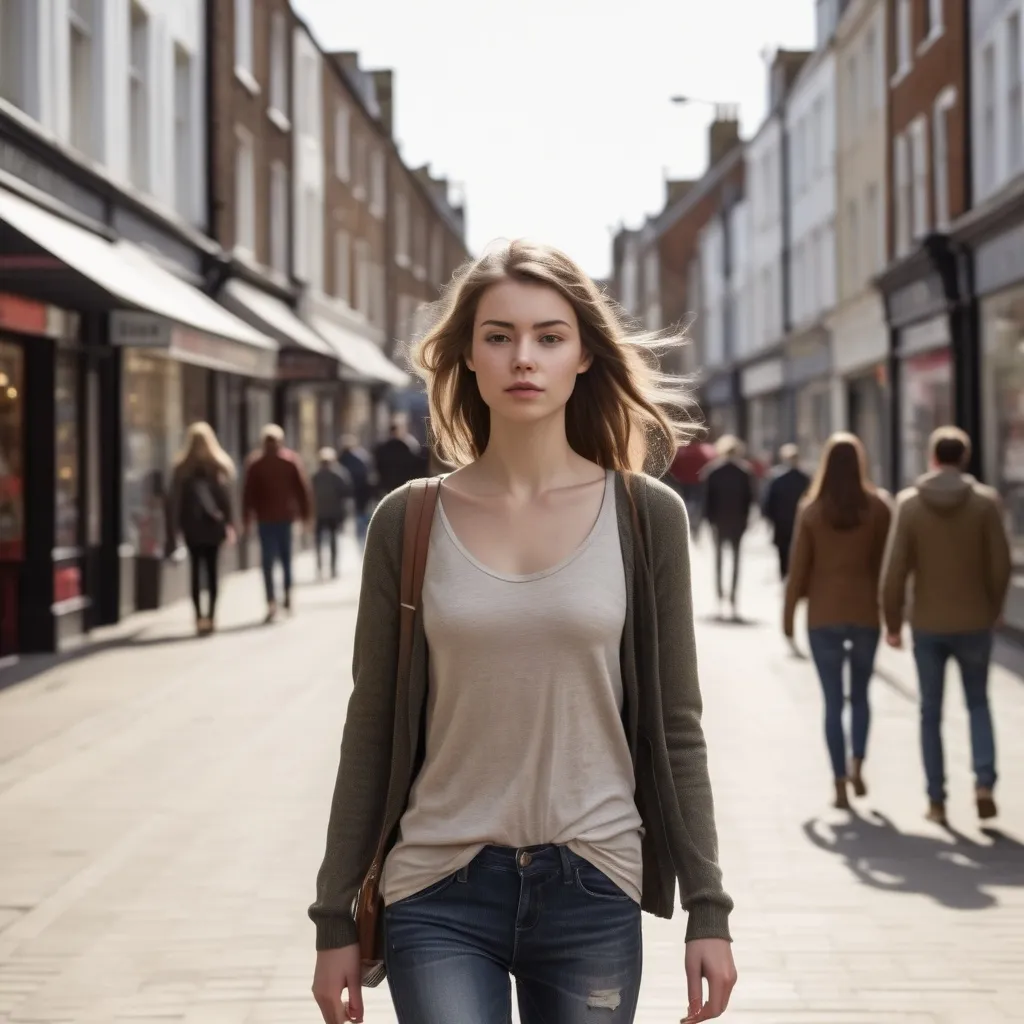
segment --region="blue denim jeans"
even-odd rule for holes
[[[385,912],[387,978],[400,1024],[511,1024],[511,976],[515,978],[521,1024],[626,1024],[633,1021],[640,988],[642,957],[640,906],[590,863],[561,846],[515,848],[488,846],[465,868],[421,892],[388,906]]]
[[[262,567],[267,604],[275,603],[275,593],[274,570],[275,563],[279,560],[282,565],[285,602],[289,600],[292,584],[292,522],[259,522],[258,529],[261,549]]]
[[[879,628],[851,625],[833,625],[808,630],[810,648],[819,676],[823,692],[825,709],[825,738],[835,778],[840,779],[847,776],[847,758],[843,719],[844,695],[844,665],[850,661],[851,744],[853,758],[865,758],[870,721],[870,708],[868,700],[868,687],[872,674],[880,633]]]
[[[994,634],[989,630],[963,633],[939,634],[915,631],[913,637],[914,655],[917,666],[921,703],[920,736],[929,799],[936,802],[946,801],[944,755],[941,732],[946,662],[951,656],[959,665],[968,714],[975,780],[978,787],[993,788],[997,779],[993,728],[988,698],[988,674]]]

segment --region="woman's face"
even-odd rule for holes
[[[543,284],[506,280],[489,287],[481,296],[475,316],[471,349],[466,358],[467,367],[475,374],[481,396],[493,415],[518,422],[535,422],[564,409],[575,387],[577,376],[590,368],[592,358],[582,345],[577,317],[572,304],[554,289]]]

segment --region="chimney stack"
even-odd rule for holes
[[[740,144],[739,119],[739,111],[737,105],[727,104],[717,104],[715,111],[715,119],[712,123],[709,130],[709,166],[714,166],[734,148]]]
[[[389,68],[370,71],[374,82],[376,95],[380,112],[380,123],[389,136],[393,138],[394,134],[393,109],[393,71]]]

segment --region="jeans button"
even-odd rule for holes
[[[522,851],[519,856],[518,861],[520,867],[525,868],[529,866],[533,859],[531,854],[526,851]]]

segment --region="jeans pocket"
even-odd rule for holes
[[[448,875],[426,887],[408,896],[394,902],[391,906],[398,907],[420,902],[442,893],[454,882],[457,876],[457,872]]]
[[[623,890],[607,875],[588,861],[582,860],[573,871],[577,889],[587,896],[595,899],[607,901],[630,901],[631,897]]]

